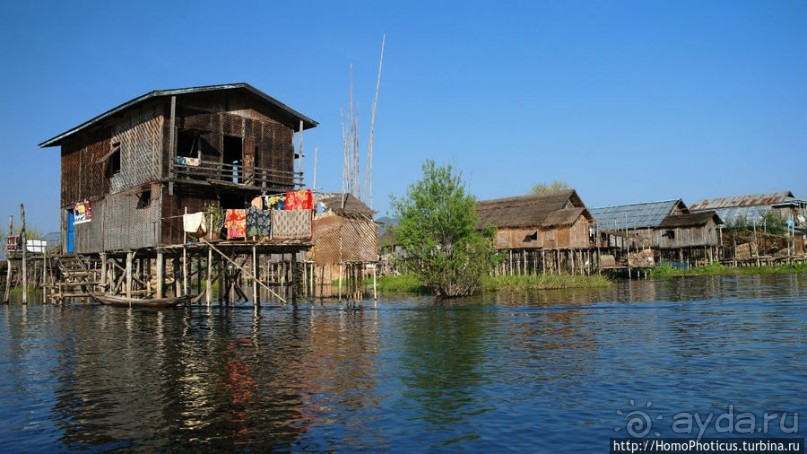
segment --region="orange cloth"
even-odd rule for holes
[[[246,209],[226,209],[225,226],[227,229],[227,239],[238,238],[242,238],[246,237]]]
[[[308,190],[304,190],[288,192],[286,194],[285,210],[309,210],[313,209],[313,198],[311,190],[309,188]]]

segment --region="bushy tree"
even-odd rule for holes
[[[460,174],[449,165],[439,166],[430,160],[423,164],[423,179],[409,186],[405,199],[392,196],[392,207],[400,223],[394,228],[396,241],[406,252],[402,261],[439,297],[451,297],[469,295],[478,287],[481,277],[490,271],[496,257],[492,227],[481,231],[477,229],[476,199],[467,193]]]
[[[533,186],[530,191],[530,194],[543,194],[555,192],[570,189],[569,184],[564,181],[560,180],[554,180],[551,184],[540,183]]]

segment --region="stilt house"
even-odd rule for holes
[[[239,232],[250,202],[293,191],[302,185],[302,172],[296,171],[295,133],[317,126],[316,122],[246,83],[232,84],[152,91],[120,105],[41,143],[41,147],[61,147],[61,190],[60,195],[62,251],[80,263],[78,276],[88,274],[80,269],[99,266],[95,283],[113,294],[124,289],[127,297],[134,294],[163,296],[163,290],[188,296],[195,261],[197,287],[202,290],[201,270],[207,269],[207,298],[210,303],[211,281],[220,279],[220,301],[231,301],[228,295],[241,290],[237,287],[247,273],[253,285],[252,301],[261,301],[258,286],[277,296],[260,278],[261,270],[273,270],[271,260],[289,255],[291,264],[282,270],[293,270],[296,254],[311,247],[311,212],[271,210],[272,236],[260,239],[235,234],[215,247],[188,241],[185,213],[206,213],[216,230],[228,209],[227,221],[236,225],[232,232]],[[286,271],[281,282],[291,282],[294,271]],[[164,255],[173,260],[170,270],[164,267]],[[166,275],[172,275],[173,288],[167,287]],[[87,296],[85,283],[82,291],[69,296]],[[244,267],[250,254],[251,266]],[[71,271],[62,266],[63,275]],[[118,278],[117,269],[125,273]],[[180,290],[180,273],[184,284]]]
[[[61,207],[62,241],[64,252],[87,253],[148,248],[179,243],[183,240],[182,216],[184,212],[201,212],[210,207],[243,209],[248,200],[262,193],[281,193],[293,190],[301,181],[301,174],[295,172],[295,154],[293,142],[295,132],[314,127],[317,123],[248,84],[234,84],[154,91],[126,102],[40,144],[41,147],[61,146]]]
[[[593,218],[575,190],[564,190],[559,192],[482,201],[477,203],[477,212],[480,218],[480,226],[493,225],[496,229],[496,247],[507,254],[500,272],[505,273],[526,274],[551,270],[565,270],[571,272],[591,272],[593,262],[590,255],[592,248],[590,225]]]
[[[718,226],[721,222],[720,217],[713,211],[692,214],[681,199],[657,202],[633,204],[592,209],[591,212],[598,225],[600,248],[607,250],[617,258],[625,259],[631,254],[642,254],[642,257],[633,256],[631,266],[637,268],[652,267],[661,260],[691,262],[698,260],[710,262],[716,260],[719,241]]]

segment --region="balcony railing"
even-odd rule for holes
[[[294,186],[302,187],[302,173],[257,167],[229,164],[206,162],[196,159],[179,157],[172,165],[172,176],[178,180],[199,181],[215,184],[239,185],[251,188],[273,188]]]

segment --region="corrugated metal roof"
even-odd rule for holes
[[[691,211],[714,210],[735,207],[764,206],[770,206],[784,203],[795,200],[794,195],[789,191],[774,192],[735,196],[700,200],[690,206]]]
[[[303,121],[303,128],[307,129],[315,127],[318,123],[296,111],[274,98],[246,83],[237,83],[233,84],[227,84],[164,90],[156,90],[133,99],[95,117],[75,127],[39,144],[42,148],[60,145],[63,140],[116,114],[153,98],[217,91],[234,90],[244,90],[283,111],[293,119],[297,121]]]
[[[730,207],[716,210],[719,216],[724,223],[730,225],[735,223],[741,219],[745,219],[748,224],[753,224],[762,225],[764,216],[771,209],[771,205],[761,205],[758,206]]]
[[[687,208],[683,201],[679,199],[673,200],[606,207],[596,208],[590,209],[591,214],[597,222],[601,229],[622,229],[654,227],[659,227],[667,216],[671,215],[677,207],[683,212],[687,212]]]

